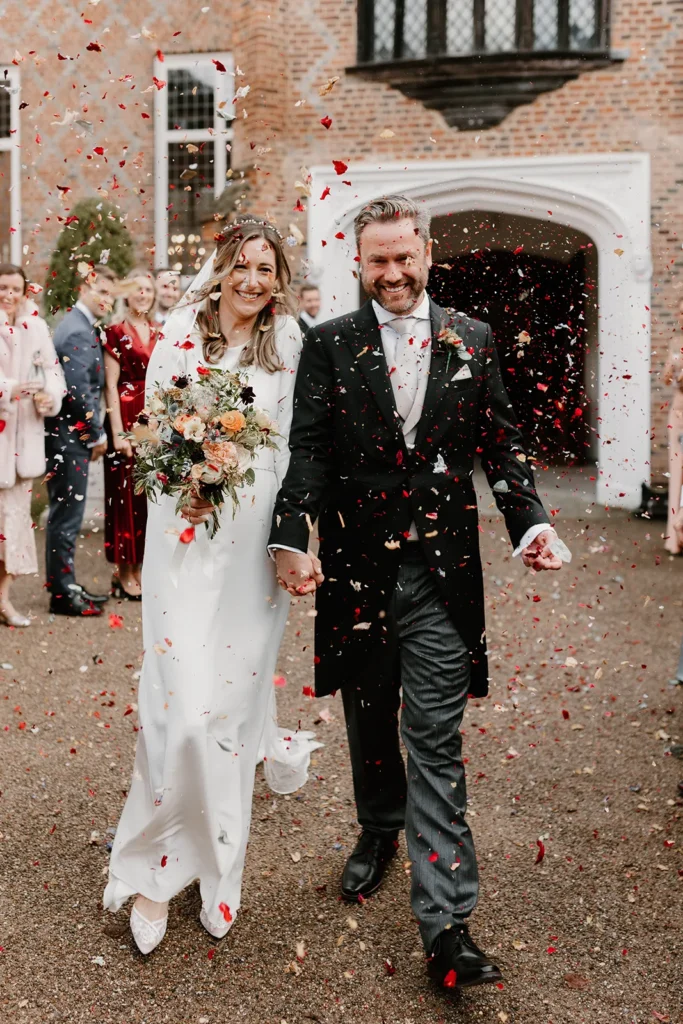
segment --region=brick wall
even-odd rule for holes
[[[675,307],[683,286],[680,275],[683,222],[683,0],[613,0],[612,47],[630,52],[624,64],[586,75],[514,112],[500,125],[487,131],[459,132],[446,126],[441,116],[385,86],[346,75],[343,69],[355,63],[356,7],[354,0],[235,0],[230,4],[141,0],[99,4],[9,0],[1,10],[5,30],[0,47],[0,63],[9,63],[18,50],[22,80],[22,153],[23,239],[33,275],[42,280],[60,223],[72,201],[98,190],[120,206],[137,240],[139,258],[151,260],[153,240],[153,62],[155,53],[231,50],[251,92],[236,113],[233,165],[249,173],[251,209],[274,217],[282,227],[294,222],[305,234],[306,214],[295,210],[302,167],[342,158],[353,168],[362,161],[477,158],[623,151],[650,152],[652,161],[653,331],[653,460],[656,473],[663,471],[667,410],[656,377],[676,332]],[[79,139],[72,129],[53,125],[71,107],[95,124],[95,136]],[[318,87],[337,74],[341,78],[330,94],[321,99]],[[333,119],[328,131],[319,122],[326,114]],[[104,158],[92,153],[95,146],[104,146]],[[392,138],[380,138],[385,128],[395,132]],[[56,185],[71,187],[64,198]],[[102,50],[87,50],[94,41]]]

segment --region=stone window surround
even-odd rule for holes
[[[20,114],[20,76],[17,68],[0,65],[0,76],[4,85],[9,86],[10,104],[10,130],[14,133],[7,138],[0,138],[0,152],[9,152],[11,180],[10,187],[10,215],[11,227],[15,229],[10,238],[11,261],[19,266],[22,262],[21,153]]]
[[[232,129],[227,121],[215,111],[213,126],[197,130],[172,130],[167,127],[168,96],[167,87],[156,90],[154,100],[155,238],[155,267],[166,267],[169,261],[168,250],[168,146],[171,142],[189,143],[214,142],[214,192],[217,199],[225,187],[227,165],[227,147],[232,141]],[[232,55],[224,52],[203,52],[201,53],[165,54],[163,62],[155,59],[154,74],[161,81],[167,80],[169,70],[184,68],[190,70],[198,65],[211,66],[213,61],[218,61],[226,68],[225,72],[216,71],[216,106],[222,102],[226,111],[231,109],[234,86],[234,64]]]

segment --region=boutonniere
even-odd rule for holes
[[[444,345],[448,352],[448,357],[446,371],[447,373],[449,369],[451,355],[456,352],[459,358],[464,361],[470,361],[472,356],[465,346],[463,340],[452,328],[444,328],[437,337]]]

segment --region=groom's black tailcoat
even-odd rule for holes
[[[430,375],[414,448],[406,447],[372,302],[357,311],[307,331],[296,383],[293,421],[290,436],[291,461],[276,504],[269,544],[307,550],[312,523],[319,517],[320,554],[326,579],[316,596],[316,695],[325,696],[348,682],[372,681],[388,654],[386,618],[411,523],[415,521],[424,557],[432,569],[452,621],[471,652],[471,694],[483,697],[488,691],[482,570],[478,542],[478,514],[472,477],[475,456],[479,456],[515,546],[529,527],[549,520],[535,490],[532,472],[504,385],[489,325],[444,310],[431,301],[432,345]],[[460,338],[470,360],[461,359],[454,335]],[[451,379],[466,366],[472,377]]]

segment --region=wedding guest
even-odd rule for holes
[[[133,465],[133,452],[130,441],[121,435],[130,429],[144,406],[144,389],[147,366],[157,338],[157,326],[154,318],[156,302],[153,276],[145,269],[135,269],[120,285],[121,297],[116,320],[106,331],[105,354],[105,368],[108,442],[109,452],[105,459],[105,551],[107,560],[115,564],[116,569],[112,581],[112,592],[115,596],[132,600],[141,600],[141,572],[147,511],[146,496],[134,494]]]
[[[22,267],[0,263],[0,624],[23,628],[30,625],[30,619],[18,613],[10,601],[10,587],[15,576],[34,574],[39,570],[31,514],[32,481],[45,473],[44,417],[59,412],[64,392],[64,379],[47,326],[29,295],[27,279]]]
[[[313,284],[304,284],[299,291],[299,325],[303,335],[311,328],[315,326],[319,323],[319,317],[321,306],[321,298],[319,288]]]
[[[678,555],[683,552],[683,531],[675,527],[681,504],[681,492],[683,485],[683,411],[683,352],[680,336],[673,341],[663,375],[664,381],[667,385],[673,385],[673,392],[670,404],[668,427],[669,450],[668,518],[665,539],[665,547],[671,554]],[[680,300],[678,313],[679,325],[683,331],[683,299]]]
[[[102,395],[104,384],[104,363],[98,324],[112,309],[116,277],[111,269],[103,265],[95,265],[79,287],[79,297],[73,308],[61,320],[54,334],[54,345],[66,379],[66,394],[59,415],[46,420],[46,450],[48,465],[48,491],[50,503],[46,534],[46,564],[47,588],[51,594],[50,611],[55,614],[71,616],[98,616],[108,595],[92,594],[76,582],[74,563],[75,544],[82,525],[87,490],[89,465],[103,456],[107,443],[103,430]]]
[[[156,310],[154,316],[156,323],[162,325],[166,322],[171,310],[178,302],[180,298],[180,278],[179,273],[168,268],[161,268],[156,270],[154,275],[156,296]]]

